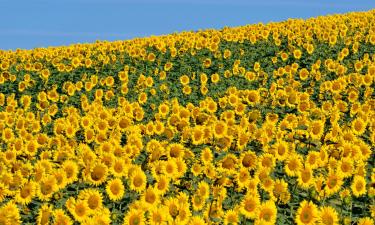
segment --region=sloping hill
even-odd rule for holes
[[[375,10],[314,18],[306,20],[292,19],[283,22],[156,36],[131,40],[12,51],[0,51],[0,224],[254,224],[373,224],[375,215],[375,159],[374,155],[375,137],[374,127],[375,119],[374,79],[375,75]]]

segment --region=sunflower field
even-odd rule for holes
[[[73,224],[96,225],[116,224],[131,225],[144,225],[263,224],[331,225],[340,224],[374,225],[375,209],[375,10],[317,17],[305,20],[298,19],[228,28],[192,31],[113,42],[104,41],[60,47],[38,48],[30,50],[0,51],[0,225],[33,224],[69,225]]]

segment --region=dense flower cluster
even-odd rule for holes
[[[214,224],[296,224],[300,225],[321,224],[374,224],[375,212],[375,92],[375,10],[370,11],[314,18],[306,20],[292,19],[283,22],[192,32],[114,42],[100,42],[64,47],[9,51],[0,51],[0,224],[51,224],[56,225],[83,224],[87,225],[122,224],[126,225],[159,224],[193,225]]]

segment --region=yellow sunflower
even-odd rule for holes
[[[203,218],[199,216],[194,216],[190,218],[189,225],[205,225],[207,224]]]
[[[365,132],[366,128],[367,125],[365,121],[359,117],[357,117],[357,118],[353,120],[351,124],[353,133],[357,135],[361,135]]]
[[[270,201],[263,202],[258,208],[257,214],[255,220],[255,225],[264,224],[274,224],[276,223],[277,215],[277,209],[275,204],[273,201],[269,200]]]
[[[47,204],[43,204],[39,209],[37,219],[37,224],[40,225],[49,224],[52,217],[52,206]]]
[[[192,130],[192,136],[191,134],[192,142],[194,145],[198,145],[203,144],[204,140],[204,137],[203,126],[195,126]]]
[[[87,203],[87,206],[93,211],[100,210],[98,209],[102,208],[103,197],[101,193],[101,192],[96,189],[84,189],[82,193],[83,197]]]
[[[158,192],[160,196],[161,195],[168,191],[169,188],[170,178],[165,175],[161,175],[161,176],[156,177],[156,182],[154,186],[155,187],[157,192]]]
[[[330,172],[327,177],[326,180],[326,185],[324,189],[326,196],[330,196],[338,192],[341,188],[343,183],[343,179],[341,175],[337,173],[333,172]]]
[[[354,196],[358,197],[364,195],[366,192],[366,181],[364,177],[356,175],[353,180],[351,185],[351,189],[354,195]]]
[[[319,219],[318,217],[319,224],[324,225],[337,225],[340,223],[338,223],[339,221],[338,214],[334,208],[329,206],[323,206],[319,211]]]
[[[164,206],[160,207],[153,207],[153,208],[149,210],[148,217],[148,221],[150,224],[151,225],[158,225],[166,223],[167,219],[168,211],[166,207]]]
[[[226,211],[224,217],[224,224],[227,225],[229,224],[234,225],[238,224],[239,220],[239,217],[238,212],[232,209],[230,209]]]
[[[249,194],[245,196],[241,203],[241,207],[240,210],[241,212],[246,218],[253,219],[255,218],[257,210],[260,205],[260,199],[258,195]]]
[[[97,162],[92,168],[90,171],[89,176],[89,181],[95,185],[97,186],[101,184],[106,180],[108,173],[108,168],[105,164],[101,162]]]
[[[23,204],[21,205],[26,205],[30,203],[35,194],[36,184],[35,182],[31,181],[30,181],[25,184],[18,190],[16,195],[15,198],[16,202]],[[1,195],[0,197],[0,202],[1,200]],[[1,189],[1,185],[0,188]],[[1,190],[0,191],[1,193]]]
[[[139,193],[145,190],[146,185],[147,181],[145,173],[141,170],[137,170],[131,174],[130,179],[130,189],[138,192]]]
[[[73,225],[73,221],[71,219],[68,215],[66,215],[65,211],[62,209],[58,209],[54,210],[52,214],[53,214],[54,221],[53,225],[62,225],[60,224],[67,225]]]
[[[145,192],[142,193],[141,197],[142,205],[143,205],[147,208],[149,208],[156,207],[158,204],[160,198],[158,193],[155,187],[148,187]]]
[[[122,225],[144,225],[145,223],[144,213],[142,210],[131,208],[127,213],[124,218],[123,223]]]
[[[213,126],[213,133],[215,137],[219,139],[219,138],[223,138],[227,133],[227,124],[223,121],[220,121],[216,122]]]
[[[300,206],[297,211],[295,219],[295,221],[297,224],[298,225],[311,225],[316,224],[316,222],[318,219],[319,213],[317,207],[314,203],[303,200],[300,204]]]
[[[306,166],[304,167],[306,168],[300,168],[297,175],[298,175],[298,179],[297,179],[299,186],[305,189],[308,189],[314,182],[313,171],[310,167]]]
[[[321,136],[323,135],[324,129],[324,122],[319,120],[315,121],[312,121],[309,126],[309,135],[310,133],[311,138],[320,140]]]
[[[119,178],[115,178],[115,179],[109,181],[106,186],[106,191],[110,199],[110,200],[114,201],[118,201],[122,199],[124,195],[125,191],[124,190],[124,186],[122,182]]]

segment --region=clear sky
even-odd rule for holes
[[[42,47],[68,45],[78,43],[94,42],[96,40],[120,40],[166,34],[175,32],[213,28],[219,29],[225,26],[239,26],[261,22],[280,21],[290,18],[307,18],[323,15],[356,11],[365,11],[375,8],[375,0],[122,0],[0,0],[0,49],[11,49],[22,48],[29,49],[37,47]]]

